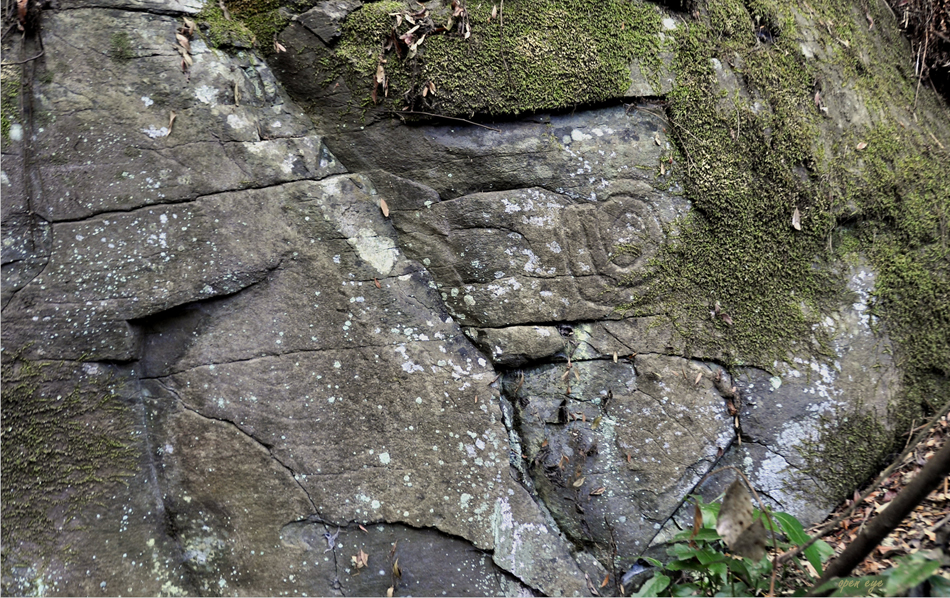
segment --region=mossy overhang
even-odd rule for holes
[[[301,19],[293,20],[278,39],[289,51],[273,56],[275,67],[299,70],[305,61],[319,65],[316,82],[288,82],[309,87],[311,93],[322,96],[343,86],[350,96],[347,108],[356,116],[367,117],[407,109],[457,116],[503,116],[592,104],[635,95],[659,95],[670,88],[669,74],[664,68],[678,21],[651,3],[616,0],[595,3],[584,0],[557,1],[517,0],[500,3],[464,3],[467,30],[461,18],[453,18],[452,6],[436,1],[425,3],[430,14],[417,22],[398,17],[418,11],[421,5],[386,0],[363,4],[342,23],[339,41],[328,47],[315,33],[305,37]],[[420,24],[437,30],[451,24],[451,29],[426,35],[413,58],[387,45],[387,40],[404,35]],[[387,87],[378,86],[375,105],[372,98],[377,70],[382,65]],[[313,54],[311,58],[298,60],[297,55]]]

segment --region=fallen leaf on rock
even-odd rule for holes
[[[861,142],[857,144],[856,147],[857,150],[861,150],[865,149],[868,145],[868,143],[866,142]]]
[[[491,19],[495,19],[497,16],[497,5],[493,5],[491,13]]]
[[[584,483],[586,478],[585,477],[581,477],[572,484],[573,487],[577,488],[581,487]]]
[[[391,586],[387,589],[387,598],[392,598],[394,594],[394,588],[395,587]]]
[[[402,575],[402,573],[401,569],[399,565],[399,559],[397,558],[393,564],[392,570],[395,577],[401,579]]]
[[[381,285],[377,278],[374,277],[374,281],[376,288],[381,288]]]
[[[585,573],[585,578],[588,590],[593,596],[600,596],[599,592],[598,592],[589,576],[589,574]]]
[[[696,376],[695,380],[694,381],[694,386],[698,386],[700,382],[702,379],[702,372],[699,372]]]
[[[599,415],[592,421],[591,425],[591,429],[593,430],[597,429],[600,425],[602,420],[602,417],[603,416]]]
[[[278,53],[283,52],[287,52],[287,49],[281,44],[275,40],[274,45],[275,51]]]
[[[609,575],[610,574],[606,575],[600,586],[601,588],[606,587],[609,581]]]
[[[380,203],[379,203],[381,211],[384,217],[389,217],[389,210],[387,202],[382,198],[380,198]]]
[[[168,132],[166,136],[170,135],[172,131],[173,124],[177,116],[175,112],[171,110],[170,115],[168,128]]]
[[[594,490],[589,493],[590,496],[597,496],[601,495],[605,492],[606,488],[602,486]]]
[[[613,362],[616,363],[618,362],[618,354],[615,350],[615,352],[613,352]]]
[[[180,33],[176,33],[176,38],[178,42],[185,50],[185,51],[190,52],[190,43],[187,37]]]
[[[801,215],[799,209],[796,207],[793,212],[791,223],[793,228],[800,231],[802,229],[801,222]]]
[[[185,26],[182,31],[189,36],[193,35],[196,27],[196,23],[192,20],[186,17],[183,17],[183,21]]]
[[[361,549],[360,549],[359,553],[350,557],[353,563],[357,570],[368,566],[368,554]]]
[[[364,526],[360,525],[358,525],[359,529],[360,529],[365,532],[368,533],[368,531]]]

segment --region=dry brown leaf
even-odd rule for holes
[[[382,64],[379,64],[376,71],[375,80],[377,83],[382,84],[385,80],[386,74],[385,76],[385,71]]]
[[[497,16],[497,5],[493,5],[491,13],[491,19],[495,19]]]
[[[387,202],[382,198],[380,198],[379,206],[384,217],[389,217],[389,213],[390,214]]]
[[[175,112],[171,110],[170,115],[168,129],[168,133],[166,136],[170,135],[172,131],[173,124],[177,116]]]
[[[585,477],[581,477],[572,484],[573,487],[577,488],[581,487],[584,483],[586,479]]]
[[[598,415],[592,422],[591,424],[591,428],[592,430],[596,430],[600,425],[602,420],[602,416]]]
[[[176,38],[178,42],[185,50],[185,51],[190,52],[190,43],[187,37],[180,33],[176,33]]]
[[[860,151],[861,150],[865,149],[868,145],[868,143],[862,141],[856,145],[856,149]]]
[[[359,529],[360,529],[365,532],[368,533],[368,530],[363,526],[358,524]]]
[[[546,439],[542,442],[541,447],[542,448],[548,447],[549,441],[550,440]]]
[[[183,63],[188,67],[192,66],[193,65],[193,61],[190,55],[186,53],[182,56]]]
[[[721,535],[730,549],[737,555],[749,557],[756,561],[761,560],[765,552],[766,530],[761,518],[752,521],[753,513],[753,507],[750,496],[741,481],[737,479],[730,486],[723,501],[716,527],[717,532]]]
[[[185,26],[184,29],[185,33],[189,36],[193,34],[196,28],[196,23],[192,20],[186,17],[183,17],[183,21]]]
[[[361,548],[358,554],[351,556],[351,560],[356,568],[358,570],[368,566],[368,554],[364,552]]]
[[[653,139],[656,145],[659,146],[661,145],[661,141],[660,141],[658,133],[655,133],[653,137]]]
[[[695,537],[703,527],[703,518],[702,511],[700,507],[698,501],[694,506],[694,519],[693,528],[690,537],[690,541]]]
[[[753,506],[749,495],[741,481],[737,479],[729,487],[724,497],[716,527],[717,532],[722,536],[728,546],[732,546],[744,530],[752,525]]]
[[[395,587],[391,586],[387,589],[387,598],[392,598],[394,594],[394,588]]]
[[[392,569],[393,573],[397,579],[401,579],[402,575],[402,573],[401,569],[399,565],[399,560],[398,558],[394,561]]]
[[[603,486],[591,491],[589,494],[591,496],[599,496],[603,494],[605,492],[606,488]]]
[[[616,363],[618,362],[618,354],[615,350],[615,352],[613,352],[613,362]]]
[[[275,51],[278,53],[283,52],[287,52],[287,48],[275,40],[274,45]]]
[[[699,372],[696,376],[695,380],[694,381],[694,386],[698,386],[700,382],[702,379],[702,372]]]
[[[793,228],[800,231],[802,229],[801,224],[801,215],[799,209],[796,207],[793,212],[791,223]]]
[[[609,581],[609,574],[607,574],[604,579],[600,585],[600,588],[602,588],[606,587]]]

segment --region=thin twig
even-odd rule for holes
[[[918,75],[918,82],[915,90],[915,94],[913,111],[915,114],[920,86],[926,67],[927,68],[926,60],[927,56],[927,51],[929,40],[929,30],[933,15],[933,9],[932,6],[926,22],[924,23],[925,37],[925,41],[921,58],[920,67],[920,71]]]
[[[400,115],[407,114],[413,114],[424,115],[439,118],[459,121],[501,133],[500,129],[495,128],[465,119],[420,111],[411,110],[409,111],[391,111],[392,114]]]
[[[43,49],[36,55],[32,57],[25,59],[17,61],[8,62],[4,62],[0,63],[0,66],[7,66],[21,64],[34,60],[44,55],[46,49]]]

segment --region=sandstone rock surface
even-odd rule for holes
[[[873,326],[868,306],[875,273],[864,261],[847,271],[850,292],[824,322],[834,354],[732,367],[733,381],[716,349],[695,350],[662,313],[628,317],[615,309],[694,208],[682,190],[675,136],[656,99],[642,98],[649,83],[634,63],[628,89],[610,105],[479,125],[450,121],[409,124],[372,113],[365,126],[339,113],[342,100],[316,86],[308,52],[263,60],[255,51],[210,48],[199,34],[189,41],[192,66],[183,73],[175,31],[204,4],[113,0],[48,10],[43,19],[44,60],[30,78],[34,117],[21,140],[3,140],[3,416],[30,430],[4,441],[4,592],[65,594],[380,595],[393,586],[396,595],[586,595],[668,534],[684,496],[716,465],[737,464],[782,508],[811,523],[835,504],[813,492],[821,484],[803,455],[818,439],[828,417],[860,406],[884,418],[902,383],[889,338]],[[330,48],[359,2],[320,2],[295,17],[280,37],[286,45],[313,38]],[[21,449],[50,460],[67,453],[74,470],[46,469],[9,458]],[[70,490],[57,485],[82,469],[84,458],[96,466]],[[666,56],[659,95],[672,90],[672,57]],[[32,516],[5,505],[39,504]]]

